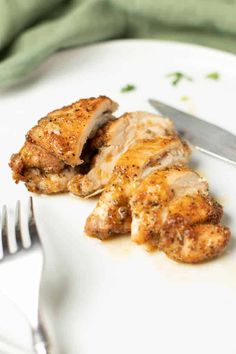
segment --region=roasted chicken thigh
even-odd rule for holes
[[[90,197],[102,193],[95,208],[86,221],[85,230],[88,235],[102,239],[106,239],[112,236],[131,232],[131,237],[134,242],[144,245],[148,250],[160,250],[173,260],[188,263],[196,263],[213,258],[224,250],[230,239],[230,229],[219,224],[224,210],[211,196],[207,181],[187,166],[191,152],[188,144],[179,138],[171,120],[158,115],[140,111],[127,113],[118,118],[113,117],[113,113],[119,106],[105,95],[94,98],[82,99],[68,106],[55,110],[42,119],[27,133],[25,143],[18,153],[12,155],[10,162],[13,178],[16,182],[23,181],[30,192],[49,194],[69,192],[81,197]]]
[[[87,220],[85,230],[87,234],[103,239],[115,234],[123,234],[130,231],[131,221],[131,214],[129,202],[132,195],[143,178],[149,173],[154,170],[158,170],[163,169],[174,164],[184,164],[189,160],[190,151],[186,143],[182,142],[177,136],[171,136],[169,137],[157,137],[151,140],[140,140],[130,146],[128,150],[119,158],[113,170],[111,179],[105,188],[93,212]]]
[[[130,201],[132,214],[132,219],[131,234],[132,240],[140,244],[145,244],[152,249],[156,248],[163,251],[172,259],[188,263],[195,263],[212,258],[222,252],[228,242],[230,233],[228,229],[218,224],[222,216],[222,207],[210,196],[207,181],[186,166],[181,167],[172,167],[162,171],[155,171],[147,176],[138,187],[134,193]]]
[[[26,136],[26,141],[19,153],[12,155],[11,160],[9,164],[13,172],[13,178],[16,182],[23,181],[30,192],[49,194],[64,192],[68,192],[68,183],[78,172],[76,166],[83,164],[83,153],[86,143],[89,139],[93,138],[99,128],[109,120],[114,120],[112,113],[117,107],[117,104],[105,96],[101,96],[97,98],[83,99],[69,106],[53,111],[39,121],[37,125],[30,130]]]
[[[117,109],[118,105],[108,98],[104,96],[97,97],[99,98],[82,99],[70,105],[54,111],[50,113],[39,121],[37,125],[30,130],[27,135],[27,140],[42,147],[48,152],[53,154],[65,163],[73,167],[82,164],[83,162],[81,155],[83,148],[88,138],[92,138],[96,133],[97,130],[108,121],[115,118],[111,114]]]
[[[107,184],[111,176],[115,164],[118,159],[128,148],[133,143],[141,139],[152,139],[158,136],[171,135],[175,134],[173,123],[167,118],[145,112],[133,112],[131,113],[126,113],[117,120],[108,122],[104,127],[100,129],[95,137],[92,141],[92,147],[98,150],[98,152],[95,156],[92,163],[91,168],[87,174],[78,174],[69,182],[68,187],[69,191],[76,195],[84,197],[101,192],[102,188]]]

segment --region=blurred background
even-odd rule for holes
[[[24,79],[54,52],[65,49],[101,41],[124,38],[153,38],[188,42],[213,47],[231,52],[236,52],[236,0],[144,0],[36,0],[0,0],[0,14],[1,18],[0,35],[0,87],[6,87],[11,86]]]

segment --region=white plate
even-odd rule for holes
[[[14,303],[10,301],[7,297],[0,293],[0,314],[1,312],[0,321],[0,354],[33,354],[33,350],[32,337],[30,325],[24,314],[16,307]]]
[[[94,201],[84,201],[69,195],[50,197],[35,197],[38,223],[47,250],[48,268],[43,296],[48,324],[59,352],[75,354],[128,354],[133,353],[190,354],[236,354],[235,330],[236,316],[236,251],[235,247],[236,222],[235,215],[236,205],[235,190],[236,168],[206,155],[194,153],[194,166],[208,178],[212,191],[225,207],[225,223],[231,227],[233,236],[230,246],[223,256],[211,262],[194,266],[177,264],[161,253],[149,254],[140,247],[135,245],[126,237],[104,243],[83,235],[83,228],[86,218],[94,206]],[[8,202],[12,206],[17,198],[27,200],[28,194],[23,185],[13,185],[7,165],[10,154],[18,150],[24,140],[24,134],[39,118],[52,109],[68,104],[79,98],[104,94],[119,102],[120,113],[129,110],[152,110],[146,101],[150,97],[157,98],[182,109],[189,111],[236,133],[235,97],[236,91],[236,56],[197,46],[167,42],[138,40],[108,42],[55,54],[34,76],[35,80],[2,93],[0,99],[0,118],[1,183],[0,204]],[[174,88],[165,74],[180,70],[193,77],[193,82],[184,81]],[[138,87],[135,91],[123,94],[119,90],[129,82]],[[221,78],[217,81],[204,79],[206,74],[214,71],[220,72]],[[190,96],[190,101],[181,101],[181,96]]]

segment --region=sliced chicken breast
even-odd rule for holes
[[[174,135],[175,131],[172,123],[168,118],[164,118],[158,115],[152,114],[145,112],[134,112],[130,113],[126,113],[117,120],[108,122],[104,127],[99,130],[92,142],[92,146],[99,151],[95,156],[90,170],[87,174],[75,176],[69,183],[68,187],[70,192],[76,195],[83,197],[100,193],[103,188],[108,182],[111,176],[115,164],[118,159],[128,148],[133,143],[141,139],[153,139],[157,136]]]
[[[128,150],[119,158],[113,170],[112,176],[108,184],[105,188],[94,211],[87,220],[85,230],[88,235],[94,236],[103,239],[115,234],[122,234],[130,231],[131,223],[131,214],[129,201],[135,190],[144,176],[154,170],[158,169],[162,169],[173,164],[183,164],[188,161],[190,153],[189,147],[176,136],[158,137],[152,140],[140,140],[130,146]]]
[[[163,251],[170,257],[176,260],[188,263],[193,263],[202,261],[213,257],[222,252],[228,242],[230,233],[228,229],[218,224],[222,216],[223,211],[221,206],[209,195],[208,186],[207,182],[195,172],[186,167],[173,167],[162,171],[156,171],[152,173],[139,185],[130,201],[132,213],[132,219],[131,234],[132,240],[140,244],[146,244],[149,249],[158,249]],[[207,230],[210,232],[207,238]]]
[[[82,151],[87,140],[88,139],[93,137],[98,129],[108,121],[114,119],[112,113],[117,109],[118,105],[106,96],[101,96],[97,98],[82,99],[74,103],[69,106],[58,109],[50,113],[39,121],[37,125],[30,130],[27,135],[27,140],[43,148],[49,153],[53,154],[65,163],[73,167],[82,164],[83,160],[81,157]]]

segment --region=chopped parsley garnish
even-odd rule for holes
[[[213,72],[208,74],[207,73],[206,78],[214,80],[218,80],[220,78],[220,74],[216,72]]]
[[[180,100],[183,101],[188,101],[189,99],[189,97],[187,96],[181,96]]]
[[[166,76],[172,79],[171,83],[174,87],[175,86],[182,80],[193,81],[193,79],[187,75],[183,74],[185,73],[178,72],[174,72],[169,74]]]
[[[124,93],[132,91],[136,89],[136,87],[132,84],[127,84],[127,85],[121,88],[121,92]]]

